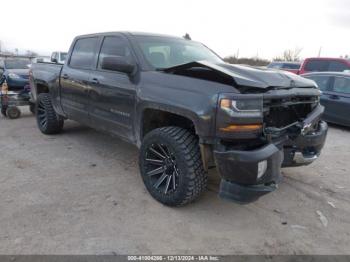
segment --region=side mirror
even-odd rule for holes
[[[104,57],[102,60],[101,68],[107,70],[122,72],[128,74],[133,74],[136,68],[136,65],[131,63],[126,59],[123,57]]]
[[[58,62],[57,58],[51,58],[51,62],[55,63],[59,63]]]

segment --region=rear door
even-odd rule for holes
[[[95,63],[98,45],[98,37],[88,37],[76,39],[69,61],[63,67],[60,80],[61,88],[61,101],[64,112],[68,115],[69,118],[73,119],[85,124],[89,123],[88,111],[89,99],[89,80],[92,69]]]
[[[331,90],[324,95],[327,96],[327,118],[330,122],[334,122],[343,125],[350,126],[350,77],[342,76],[334,76],[332,81]]]
[[[135,105],[135,96],[136,92],[135,85],[135,79],[127,74],[121,72],[105,70],[101,68],[102,60],[104,57],[123,56],[131,62],[136,61],[128,41],[123,35],[111,35],[109,36],[104,36],[101,40],[101,47],[96,66],[96,70],[93,71],[90,77],[91,94],[90,97],[91,99],[90,114],[92,125],[104,130],[122,137],[130,141],[134,141],[133,130],[133,121]]]

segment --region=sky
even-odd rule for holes
[[[113,31],[137,31],[158,33],[181,36],[188,32],[193,40],[199,41],[205,44],[223,57],[237,54],[241,57],[256,57],[270,59],[283,54],[283,50],[301,48],[301,58],[317,56],[321,48],[321,56],[336,57],[343,55],[350,54],[350,0],[209,0],[106,0],[4,0],[1,4],[1,15],[0,36],[1,48],[12,51],[17,47],[20,53],[26,50],[32,50],[43,55],[48,55],[53,51],[67,51],[73,38],[78,35],[89,33]]]

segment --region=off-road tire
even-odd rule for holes
[[[150,194],[158,201],[167,206],[179,206],[187,204],[197,199],[206,188],[207,180],[207,174],[204,170],[197,137],[186,129],[171,126],[155,129],[150,132],[145,136],[140,150],[139,161],[141,175],[145,185]],[[157,144],[167,150],[167,155],[170,155],[176,164],[174,166],[176,177],[172,176],[171,185],[175,181],[172,189],[165,193],[166,189],[156,188],[156,185],[160,178],[155,175],[148,175],[153,172],[150,168],[149,158],[157,159],[156,155],[150,153],[151,148],[157,148]],[[165,179],[164,187],[169,186],[169,182]],[[158,161],[167,161],[158,157]],[[164,175],[166,171],[158,176]],[[163,164],[157,163],[160,167]],[[156,166],[151,168],[158,168]]]
[[[37,100],[35,112],[36,112],[36,116],[38,127],[42,133],[47,134],[56,134],[61,132],[63,128],[64,120],[61,116],[56,113],[52,105],[51,98],[50,94],[46,93],[42,93],[38,96]]]
[[[16,119],[20,117],[21,116],[21,112],[18,107],[14,106],[11,106],[6,109],[6,114],[9,119]]]

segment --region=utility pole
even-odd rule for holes
[[[319,57],[321,56],[322,46],[320,46],[318,54],[318,58]]]

